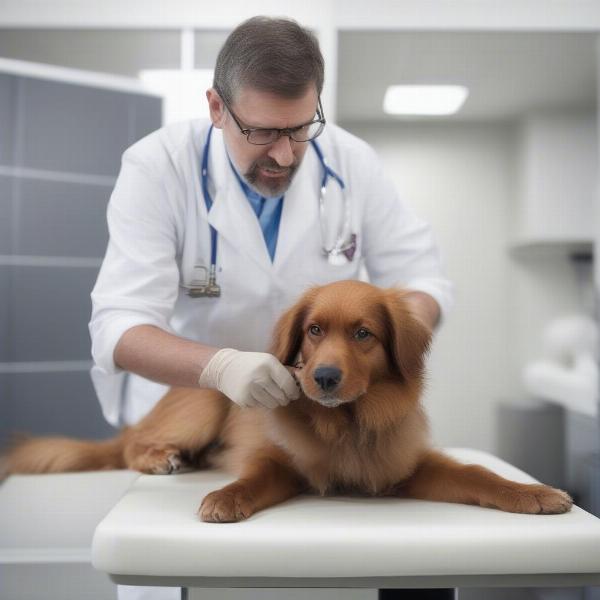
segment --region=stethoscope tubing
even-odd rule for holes
[[[322,240],[325,239],[324,225],[325,217],[325,199],[328,179],[333,178],[340,186],[344,194],[345,186],[343,179],[327,164],[321,148],[315,140],[311,140],[310,144],[314,149],[323,168],[323,177],[321,183],[319,198],[319,214]],[[213,202],[208,189],[208,163],[211,138],[214,127],[212,124],[209,129],[203,150],[201,165],[201,184],[204,201],[206,206],[207,214],[210,212]],[[326,255],[342,253],[349,246],[344,241],[349,233],[350,223],[350,208],[349,203],[345,197],[344,202],[344,215],[342,232],[331,249],[323,248]],[[210,266],[212,274],[216,272],[217,247],[218,239],[217,230],[209,224],[211,233],[211,262]]]
[[[207,216],[212,206],[213,202],[208,189],[208,167],[209,147],[214,126],[212,124],[209,129],[203,152],[201,164],[201,180],[202,190],[207,212]],[[217,247],[218,238],[216,229],[210,224],[211,240],[211,269],[216,269]]]

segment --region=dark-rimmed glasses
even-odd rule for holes
[[[246,136],[247,141],[251,144],[256,145],[267,145],[276,142],[281,136],[287,136],[297,142],[307,142],[319,136],[322,132],[326,123],[324,116],[320,98],[318,100],[316,119],[305,124],[292,128],[285,128],[281,129],[273,128],[251,128],[243,127],[239,120],[218,90],[216,90],[228,111],[231,115],[242,134]]]

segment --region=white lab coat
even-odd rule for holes
[[[260,225],[229,164],[221,131],[214,128],[210,145],[208,176],[213,205],[208,215],[202,193],[200,168],[209,122],[198,120],[167,126],[140,140],[124,153],[121,170],[108,207],[109,245],[92,295],[93,307],[90,329],[94,365],[91,374],[106,419],[114,425],[132,424],[148,412],[168,387],[122,371],[114,364],[113,351],[123,332],[136,325],[151,324],[178,335],[210,345],[256,351],[267,351],[275,319],[310,285],[357,277],[363,263],[372,283],[383,286],[401,285],[426,292],[437,300],[444,315],[451,304],[451,285],[443,275],[439,255],[428,225],[413,215],[401,202],[369,145],[330,123],[318,140],[328,163],[344,181],[346,197],[352,212],[352,231],[358,235],[355,259],[340,266],[331,264],[323,257],[318,197],[323,171],[314,149],[309,147],[284,200],[274,261],[270,260]],[[190,284],[196,265],[210,266],[210,223],[218,232],[217,280],[223,292],[220,298],[190,298],[180,284]],[[325,232],[330,241],[336,237],[344,202],[340,186],[330,179],[325,200],[330,209]]]

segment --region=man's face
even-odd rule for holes
[[[222,129],[228,153],[238,171],[255,191],[266,197],[279,197],[288,189],[310,142],[297,142],[284,135],[270,145],[254,145],[249,143],[214,89],[209,89],[207,93],[212,121],[215,126]],[[246,87],[239,89],[230,107],[243,128],[294,128],[312,121],[315,117],[318,100],[317,91],[310,85],[305,94],[297,99],[290,99]]]

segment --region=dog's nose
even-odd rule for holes
[[[342,376],[341,370],[336,367],[324,366],[322,367],[318,367],[314,372],[313,378],[322,390],[326,392],[329,392],[335,389],[341,380]]]

